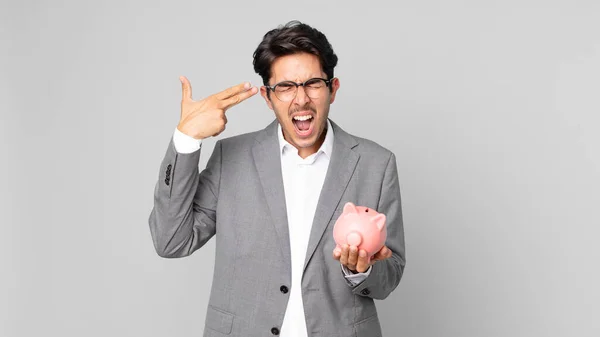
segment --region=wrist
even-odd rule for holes
[[[185,135],[192,138],[196,140],[201,140],[205,138],[200,136],[199,136],[190,131],[184,124],[180,123],[177,126],[177,130],[178,130]]]

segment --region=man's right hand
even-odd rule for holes
[[[212,136],[216,136],[224,131],[227,120],[225,113],[231,107],[236,105],[252,96],[258,92],[257,87],[251,87],[250,83],[242,83],[216,94],[207,97],[199,101],[192,100],[192,94],[191,85],[186,77],[182,76],[180,78],[182,85],[181,118],[177,128],[181,132],[196,139],[203,139]]]

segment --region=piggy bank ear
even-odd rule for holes
[[[358,213],[358,211],[355,205],[351,202],[347,202],[344,206],[343,211],[344,214]]]
[[[386,216],[385,215],[380,213],[381,214],[378,214],[371,219],[371,222],[376,225],[377,229],[380,231],[382,231],[385,225],[386,220]]]

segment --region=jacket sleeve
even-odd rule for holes
[[[392,256],[385,260],[376,262],[372,267],[369,275],[363,282],[352,288],[353,293],[358,295],[370,297],[376,299],[385,299],[398,285],[402,277],[404,269],[406,263],[404,234],[399,183],[395,155],[391,153],[385,170],[378,207],[378,212],[382,213],[386,215],[387,236],[386,245],[392,252]]]
[[[160,167],[159,178],[154,191],[154,205],[149,218],[149,226],[155,249],[159,256],[167,258],[176,258],[188,256],[201,247],[216,233],[216,212],[220,179],[221,163],[221,146],[220,141],[217,142],[205,169],[199,172],[198,167],[201,149],[191,153],[184,154],[176,152],[172,138]]]

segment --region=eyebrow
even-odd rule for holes
[[[315,78],[325,78],[326,75],[314,75],[316,76],[311,76],[302,81],[301,81],[296,82],[295,80],[284,79],[277,81],[275,81],[275,85],[277,83],[284,82],[288,81],[297,83],[301,83],[307,80]]]

